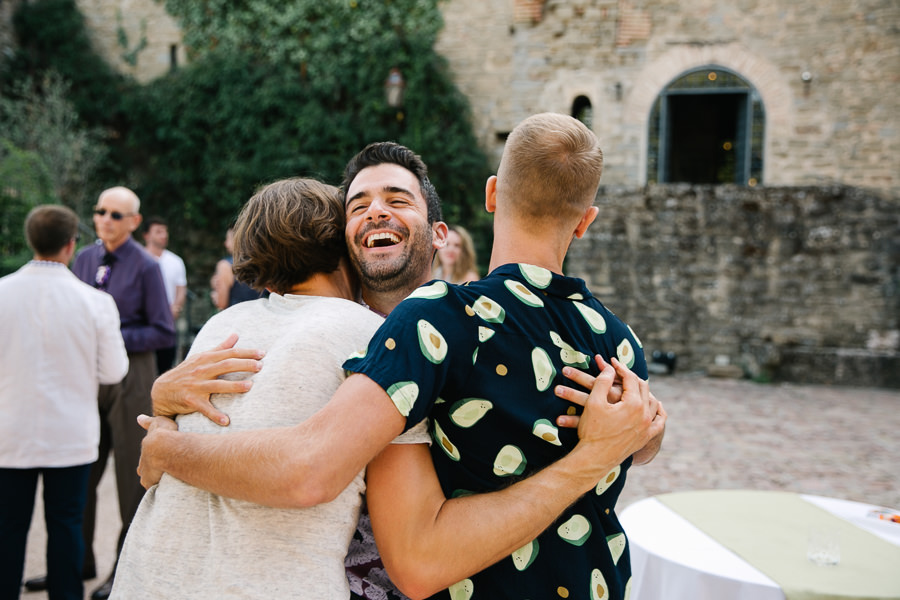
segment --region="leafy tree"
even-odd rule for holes
[[[445,203],[445,219],[479,229],[484,180],[488,174],[487,160],[472,135],[467,102],[455,86],[444,61],[433,49],[442,21],[436,0],[394,0],[387,2],[359,2],[355,0],[293,0],[275,3],[258,0],[166,0],[166,9],[181,22],[192,65],[151,85],[143,114],[138,108],[128,109],[140,123],[151,123],[143,132],[146,137],[132,136],[135,145],[152,148],[144,165],[145,197],[184,201],[184,216],[201,226],[216,225],[221,230],[258,183],[278,177],[309,174],[336,183],[347,160],[370,141],[397,140],[421,154]],[[400,109],[387,106],[383,84],[392,66],[400,69],[406,79],[405,102]]]
[[[121,114],[119,97],[133,87],[133,83],[117,72],[94,51],[81,14],[74,0],[38,0],[19,3],[12,18],[18,46],[12,57],[3,64],[0,70],[0,80],[6,88],[13,82],[28,79],[40,81],[46,71],[54,71],[70,84],[69,97],[81,119],[93,126],[110,126],[118,121]]]
[[[0,126],[11,145],[34,153],[44,167],[42,171],[51,181],[54,196],[83,216],[87,214],[86,206],[95,192],[91,187],[93,177],[105,154],[104,140],[99,130],[84,128],[72,104],[68,100],[71,86],[53,71],[46,71],[39,84],[29,77],[14,83],[11,94],[0,98]],[[9,160],[20,155],[9,152]]]
[[[31,258],[31,253],[25,240],[23,229],[25,218],[30,210],[37,205],[47,203],[55,203],[50,174],[46,166],[36,153],[20,149],[6,139],[0,138],[0,218],[0,277],[17,269]]]

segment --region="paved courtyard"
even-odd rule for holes
[[[670,417],[662,452],[651,464],[631,470],[620,504],[620,509],[643,497],[665,492],[716,488],[782,490],[837,497],[900,509],[900,390],[776,384],[766,385],[744,381],[708,378],[686,374],[673,376],[654,376],[650,386],[665,405]],[[113,563],[119,524],[112,473],[108,471],[103,481],[96,548],[99,574],[105,578]],[[42,521],[42,509],[38,506],[29,539],[26,578],[44,573],[44,546],[46,537]],[[46,600],[45,593],[22,593],[26,600]],[[86,581],[86,596],[101,580]]]

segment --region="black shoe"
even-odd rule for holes
[[[111,594],[113,586],[114,580],[114,576],[110,576],[109,579],[100,586],[94,590],[91,594],[91,600],[104,600],[108,599]]]
[[[43,591],[47,590],[47,579],[46,575],[26,580],[24,584],[25,589],[30,592]]]
[[[29,592],[43,591],[47,590],[47,578],[46,575],[34,578],[25,581],[24,586]],[[85,580],[94,579],[96,576],[96,570],[93,568],[87,568],[82,571],[82,579]]]

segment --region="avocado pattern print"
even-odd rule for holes
[[[385,389],[400,413],[407,418],[407,428],[428,417],[433,441],[430,451],[443,490],[448,498],[500,489],[555,462],[578,443],[577,431],[556,426],[557,416],[581,414],[581,407],[554,396],[554,385],[570,383],[560,373],[565,365],[597,374],[594,355],[618,359],[645,379],[648,374],[641,344],[635,333],[593,296],[581,280],[565,277],[538,266],[510,264],[499,267],[484,279],[460,287],[436,280],[414,291],[386,320],[386,324],[373,338],[366,352],[346,361],[345,369],[365,374]],[[622,600],[627,596],[631,573],[626,538],[613,512],[630,464],[630,459],[611,470],[539,536],[484,571],[449,587],[436,597],[446,600],[492,600],[496,598],[552,598]]]

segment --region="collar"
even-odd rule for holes
[[[495,269],[490,273],[499,277],[514,279],[521,282],[537,292],[575,301],[583,301],[593,296],[582,279],[566,276],[552,272],[548,269],[538,266],[521,263],[509,263]]]

